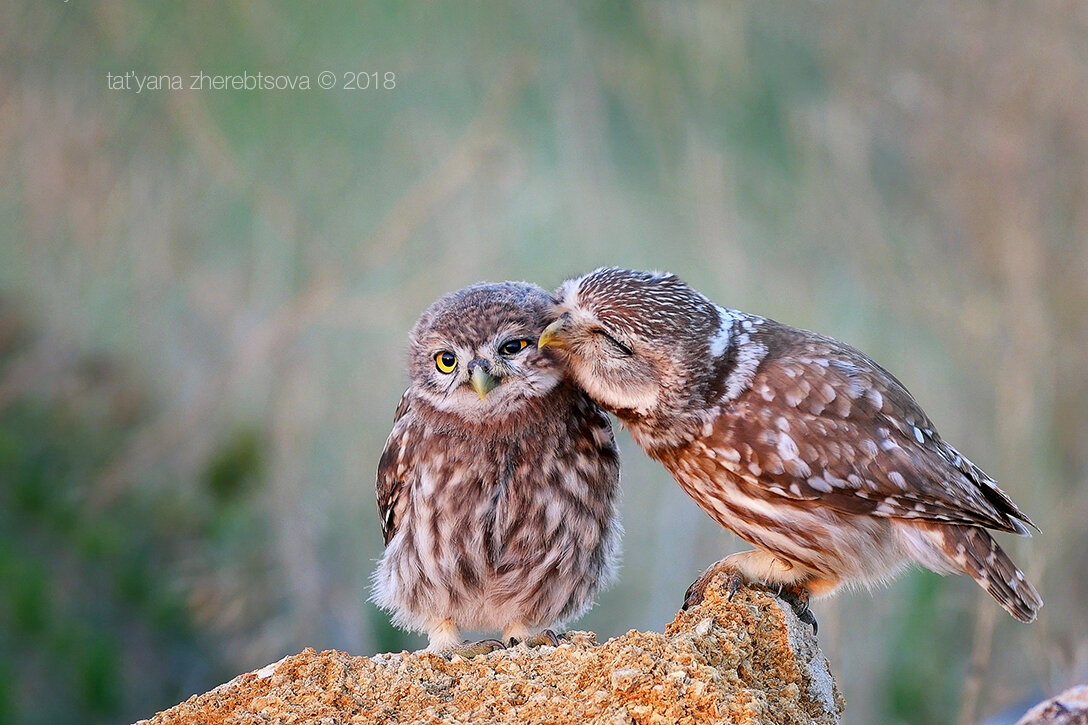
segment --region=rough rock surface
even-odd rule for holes
[[[678,614],[662,634],[632,631],[599,645],[589,632],[569,632],[559,647],[527,648],[523,645],[467,660],[404,652],[363,658],[336,651],[316,652],[312,648],[247,674],[141,722],[159,725],[179,723],[247,725],[251,723],[421,723],[448,722],[513,723],[734,723],[749,724],[838,723],[844,704],[809,627],[799,621],[787,605],[763,592],[743,588],[729,601],[719,579],[710,586],[703,604]]]
[[[1049,700],[1043,702],[1029,710],[1017,723],[1017,725],[1088,725],[1088,684],[1083,684],[1074,687]]]

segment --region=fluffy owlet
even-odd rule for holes
[[[829,594],[844,584],[875,584],[914,561],[939,573],[968,573],[1019,621],[1032,622],[1043,601],[986,529],[1027,534],[1030,521],[990,477],[942,439],[914,398],[894,376],[859,351],[834,339],[717,305],[670,274],[604,268],[562,284],[552,322],[539,339],[539,345],[563,350],[571,376],[603,407],[617,415],[648,454],[663,463],[687,493],[720,524],[757,548],[733,555],[712,567],[689,589],[689,603],[701,597],[701,590],[716,571],[729,570],[750,581],[786,587],[802,598]]]
[[[538,348],[538,338],[554,300],[542,288],[526,283],[479,284],[442,297],[426,310],[410,332],[409,381],[377,471],[377,502],[386,549],[373,577],[375,602],[392,613],[395,625],[429,634],[429,651],[457,651],[461,629],[502,632],[504,638],[522,639],[584,613],[601,587],[613,578],[618,558],[620,531],[615,504],[619,473],[618,457],[608,419],[582,391],[564,377],[554,351]]]

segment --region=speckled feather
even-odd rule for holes
[[[745,391],[720,406],[708,438],[721,442],[714,448],[724,467],[740,478],[750,480],[769,492],[793,500],[815,500],[846,513],[963,523],[1026,534],[1028,519],[987,475],[940,438],[934,426],[900,382],[857,350],[832,339],[761,318],[749,343],[765,345],[769,350]]]
[[[1027,534],[1031,522],[990,477],[943,440],[907,389],[890,373],[856,349],[831,338],[716,305],[672,275],[606,268],[569,281],[560,288],[553,316],[560,317],[569,372],[599,404],[616,413],[647,452],[664,464],[684,489],[720,524],[785,563],[790,581],[819,580],[823,593],[843,584],[882,582],[912,560],[939,572],[965,572],[975,578],[1017,618],[1029,622],[1043,602],[984,528]]]

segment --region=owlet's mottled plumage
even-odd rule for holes
[[[619,551],[620,530],[615,504],[619,473],[618,457],[608,419],[582,391],[564,377],[554,351],[538,349],[537,341],[554,299],[535,284],[478,284],[442,297],[424,312],[410,333],[409,386],[402,399],[377,472],[377,499],[386,549],[373,577],[374,599],[403,628],[428,633],[430,651],[452,651],[460,644],[460,629],[502,632],[503,638],[525,639],[533,632],[561,624],[584,613],[601,587],[614,577]]]
[[[913,561],[939,573],[968,573],[1019,621],[1032,622],[1043,601],[986,529],[1027,534],[1030,521],[990,477],[945,441],[902,383],[863,353],[835,339],[716,305],[673,275],[606,268],[565,282],[557,293],[559,302],[538,344],[563,350],[570,375],[596,402],[619,417],[650,456],[662,462],[687,493],[720,524],[757,548],[733,555],[708,570],[692,588],[696,600],[712,573],[730,569],[748,580],[791,588],[804,598],[829,594],[844,584],[883,582]]]

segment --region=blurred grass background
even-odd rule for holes
[[[362,654],[420,646],[367,603],[369,574],[382,547],[372,492],[374,470],[404,383],[405,332],[435,296],[478,280],[529,279],[547,287],[601,264],[671,269],[721,303],[833,335],[864,349],[909,385],[948,439],[997,478],[1043,529],[1030,542],[1002,538],[1047,600],[1039,623],[1019,626],[967,580],[913,572],[884,591],[849,593],[816,605],[822,643],[848,700],[847,723],[1009,722],[1035,700],[1088,677],[1088,8],[1081,2],[676,2],[238,2],[188,5],[111,1],[14,2],[0,10],[0,723],[129,722],[308,645]],[[687,585],[704,566],[741,545],[713,524],[623,433],[625,564],[621,580],[577,626],[608,636],[669,621]],[[395,72],[395,89],[375,91],[108,91],[106,72],[139,74],[248,73]]]

